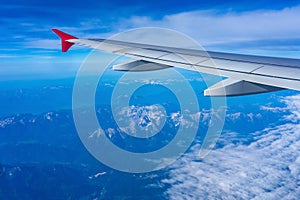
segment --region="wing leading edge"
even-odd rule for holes
[[[130,56],[133,60],[128,62],[119,64],[113,67],[114,70],[139,71],[161,70],[170,67],[176,67],[210,74],[223,76],[229,78],[210,87],[204,91],[204,96],[236,96],[261,93],[275,91],[285,89],[291,89],[300,91],[300,59],[281,58],[258,56],[236,54],[213,52],[208,52],[200,50],[178,48],[145,44],[119,41],[114,40],[92,39],[80,39],[53,28],[53,31],[61,38],[62,46],[62,51],[65,52],[74,44],[85,46],[99,50],[121,55]]]

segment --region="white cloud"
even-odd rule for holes
[[[238,112],[234,113],[226,114],[226,117],[231,120],[233,121],[239,119],[241,117],[242,113],[241,112]]]
[[[300,95],[296,95],[294,96],[290,96],[283,99],[282,101],[286,104],[288,109],[291,113],[290,115],[286,115],[285,118],[287,120],[289,120],[293,122],[299,122],[300,118]]]
[[[9,125],[13,123],[14,119],[14,117],[10,117],[2,120],[0,120],[0,128],[4,128]]]
[[[16,58],[19,56],[15,55],[6,54],[2,54],[1,53],[0,58]]]
[[[185,12],[167,15],[159,19],[153,19],[147,16],[134,16],[125,19],[121,19],[117,22],[108,26],[102,21],[96,18],[84,19],[80,22],[81,27],[56,27],[71,34],[81,38],[109,38],[109,36],[131,29],[147,27],[159,27],[172,29],[183,33],[194,39],[201,45],[214,50],[221,50],[241,51],[252,53],[262,53],[269,52],[270,55],[278,55],[279,52],[285,56],[300,57],[297,52],[300,48],[299,44],[300,36],[300,5],[279,10],[259,10],[239,12],[221,12],[217,10],[204,10]],[[147,33],[134,35],[134,39],[139,42],[143,42],[145,38],[155,44],[155,42],[177,46],[186,45],[187,41],[182,42],[172,34],[168,37],[164,37],[157,33],[152,37]],[[22,43],[25,47],[30,48],[58,49],[60,46],[57,40],[32,38]],[[48,32],[53,27],[41,25],[42,26],[30,28],[33,31]],[[126,38],[126,34],[117,35],[115,39]],[[188,44],[190,46],[195,47],[195,44]],[[291,42],[296,39],[299,42]],[[103,30],[109,31],[104,34]],[[99,29],[99,32],[94,31]],[[234,47],[229,45],[235,45]]]
[[[34,48],[51,49],[59,49],[60,47],[60,41],[57,37],[57,39],[41,39],[33,38],[31,39],[27,39],[27,41],[23,43],[28,48]]]
[[[299,183],[300,179],[300,124],[298,124],[300,117],[300,95],[288,97],[283,99],[290,114],[290,117],[285,116],[286,123],[265,129],[249,135],[249,137],[254,137],[247,143],[228,143],[224,147],[213,150],[210,154],[201,161],[194,161],[198,146],[193,147],[194,151],[183,158],[170,170],[169,179],[165,179],[161,182],[172,185],[165,194],[171,199],[271,199],[297,199],[300,195],[300,187]],[[287,114],[283,108],[282,116]]]
[[[264,106],[260,106],[260,110],[269,111],[275,113],[285,112],[287,109],[287,108],[280,107],[266,106],[262,105]]]
[[[145,27],[161,27],[173,29],[185,33],[198,41],[202,45],[211,45],[227,43],[251,41],[256,40],[285,39],[291,39],[295,38],[299,39],[300,33],[300,21],[298,20],[300,17],[300,6],[288,8],[280,10],[259,10],[244,12],[230,12],[220,13],[216,10],[196,11],[180,13],[165,16],[161,19],[155,20],[145,16],[134,16],[129,19],[125,19],[120,21],[115,29],[119,31],[130,28]]]

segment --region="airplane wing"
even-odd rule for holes
[[[77,44],[112,53],[131,57],[133,60],[113,66],[113,70],[132,71],[147,71],[164,69],[170,67],[175,67],[198,71],[204,73],[223,76],[228,78],[210,87],[204,91],[204,96],[236,96],[261,93],[286,89],[300,90],[300,59],[281,58],[258,56],[236,54],[205,51],[192,49],[186,49],[128,42],[112,40],[96,39],[80,39],[56,29],[52,30],[61,38],[62,46],[62,51],[66,52],[73,44]]]

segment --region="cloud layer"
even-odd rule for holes
[[[194,156],[193,153],[183,158],[171,171],[168,179],[165,179],[161,182],[172,185],[166,194],[170,199],[272,199],[297,199],[300,194],[300,187],[299,183],[300,179],[300,155],[299,151],[300,147],[300,127],[299,123],[300,95],[287,97],[283,99],[290,114],[287,114],[285,109],[282,114],[286,123],[276,125],[248,135],[249,143],[235,144],[231,143],[227,143],[224,147],[213,150],[208,156],[201,161],[193,161]],[[225,133],[224,140],[233,135],[239,135],[236,133]],[[277,108],[275,112],[280,112]],[[197,149],[197,145],[193,148]]]

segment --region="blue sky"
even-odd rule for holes
[[[12,0],[8,2],[1,2],[0,12],[1,34],[0,59],[1,57],[0,74],[13,76],[17,74],[27,76],[33,73],[56,73],[60,66],[66,71],[74,73],[90,50],[76,47],[70,53],[64,54],[60,52],[59,40],[56,35],[52,33],[51,28],[56,27],[79,37],[98,38],[104,38],[129,29],[150,26],[169,28],[182,32],[195,39],[208,50],[227,51],[242,53],[292,57],[300,58],[300,2],[295,0],[285,1],[276,0],[270,1],[265,0],[259,1],[222,1],[218,0],[204,1],[193,0],[185,1],[161,1],[157,0],[149,1],[93,1],[89,0],[81,1],[39,1],[35,0],[23,1]]]

